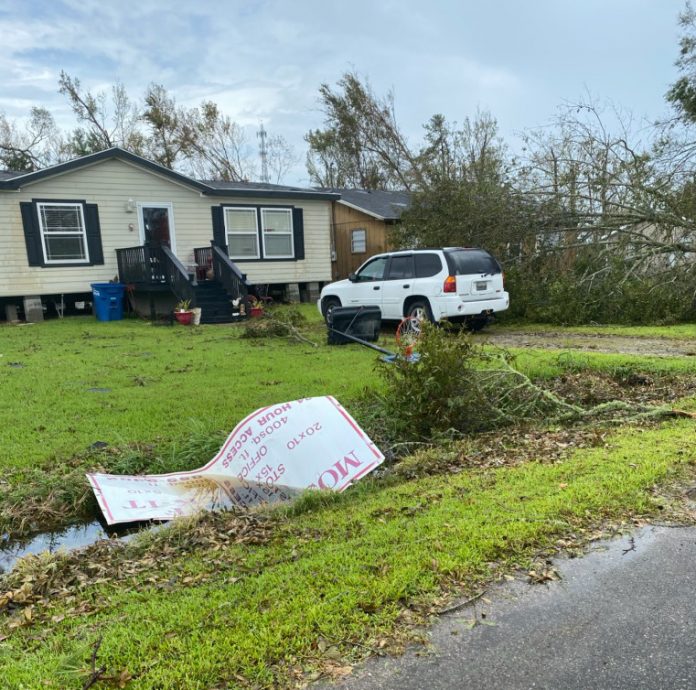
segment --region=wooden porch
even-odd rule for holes
[[[233,321],[231,302],[256,293],[254,287],[247,281],[246,277],[229,258],[225,249],[212,242],[211,246],[194,249],[195,267],[186,267],[166,245],[154,246],[145,245],[115,250],[117,255],[119,278],[135,296],[149,296],[150,317],[156,320],[156,297],[170,293],[176,301],[188,300],[192,308],[200,307],[202,311],[201,323],[223,323]]]

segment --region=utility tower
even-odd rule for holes
[[[270,181],[268,169],[267,148],[266,143],[267,133],[262,123],[261,122],[259,131],[257,132],[257,136],[260,140],[261,175],[261,182],[265,183],[269,183]]]

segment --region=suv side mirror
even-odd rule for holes
[[[348,277],[349,281],[353,283],[358,282],[358,277],[355,272],[351,272]]]

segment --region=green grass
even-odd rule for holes
[[[240,327],[158,327],[134,320],[100,323],[89,317],[50,321],[36,326],[3,327],[0,366],[0,414],[4,424],[0,428],[0,533],[18,535],[58,527],[95,516],[98,510],[84,472],[96,469],[120,474],[177,471],[201,466],[214,455],[224,437],[246,414],[262,406],[313,395],[333,394],[360,419],[361,407],[352,405],[366,386],[379,386],[374,370],[377,354],[359,346],[327,347],[321,317],[311,306],[303,307],[309,335],[321,346],[317,348],[280,338],[242,339]],[[515,365],[534,379],[550,378],[569,371],[602,370],[615,375],[634,370],[668,374],[694,373],[696,361],[688,358],[667,358],[517,349]],[[87,450],[96,440],[110,444],[106,451]]]
[[[490,578],[489,563],[526,564],[532,553],[551,544],[559,537],[631,513],[658,513],[653,486],[686,476],[695,460],[692,423],[689,419],[650,429],[631,429],[611,438],[609,447],[579,450],[555,465],[535,461],[518,467],[435,476],[398,484],[368,480],[329,501],[308,500],[278,520],[274,538],[261,544],[232,544],[222,549],[171,549],[177,538],[153,535],[138,556],[157,560],[157,553],[166,553],[166,563],[153,563],[153,571],[112,584],[115,570],[104,562],[103,582],[69,586],[67,593],[76,598],[52,597],[34,607],[34,624],[10,632],[6,625],[0,632],[11,636],[0,645],[0,676],[6,689],[44,687],[81,688],[89,676],[89,658],[95,641],[103,635],[98,662],[114,674],[126,670],[135,677],[132,688],[155,688],[268,687],[289,682],[293,673],[324,667],[334,653],[361,656],[367,647],[397,630],[405,609],[414,602],[427,605],[446,587],[461,582],[470,588]],[[183,576],[206,575],[198,585],[186,585]],[[168,574],[176,573],[180,580],[163,586]]]
[[[550,350],[519,348],[508,348],[506,349],[514,358],[513,365],[533,379],[548,379],[567,373],[575,373],[585,371],[600,371],[616,376],[620,376],[632,372],[638,372],[661,375],[693,374],[696,370],[696,358],[635,355],[612,353],[581,352],[569,350]]]
[[[237,535],[233,516],[216,516],[174,525],[117,550],[98,545],[80,555],[47,557],[10,574],[5,586],[16,589],[26,577],[55,579],[46,596],[14,611],[0,611],[0,675],[2,688],[83,688],[90,676],[90,659],[96,640],[103,638],[97,661],[111,676],[126,672],[134,678],[128,688],[190,688],[291,686],[301,674],[359,657],[386,637],[400,634],[412,609],[425,610],[447,591],[470,591],[491,579],[490,562],[501,564],[495,574],[528,563],[534,553],[552,546],[557,539],[633,514],[658,514],[655,487],[690,477],[696,460],[691,419],[630,429],[614,434],[602,429],[602,447],[570,450],[561,462],[531,461],[517,466],[485,470],[466,468],[466,457],[432,465],[447,473],[406,480],[410,472],[365,479],[344,494],[308,494],[293,506],[268,513],[269,531],[251,542]],[[222,430],[229,431],[243,415],[263,405],[310,395],[333,394],[349,406],[366,385],[375,385],[375,353],[359,347],[311,347],[278,339],[243,340],[234,327],[167,328],[134,321],[105,323],[80,318],[23,327],[3,327],[0,364],[2,430],[0,434],[0,531],[4,530],[14,505],[38,514],[44,498],[65,521],[85,495],[84,468],[107,462],[111,470],[125,472],[199,466],[214,451]],[[693,359],[518,350],[516,366],[537,380],[569,372],[600,370],[616,375],[637,371],[669,375],[695,372]],[[115,454],[81,454],[96,439],[120,446]],[[324,341],[319,316],[306,307],[315,341]],[[460,462],[462,471],[450,472],[452,462]],[[420,459],[409,458],[409,467],[418,468]],[[151,450],[129,445],[151,443]]]
[[[605,324],[597,324],[589,326],[561,326],[553,324],[531,323],[500,323],[491,328],[491,332],[551,333],[574,335],[599,335],[646,338],[660,338],[682,340],[689,340],[696,339],[696,324],[681,324],[666,326],[629,326]]]
[[[98,440],[117,446],[133,442],[153,442],[163,451],[186,440],[193,430],[202,433],[231,429],[246,414],[264,405],[309,396],[332,394],[344,403],[357,395],[371,379],[375,354],[360,347],[316,348],[282,339],[252,340],[240,338],[241,328],[228,326],[158,327],[134,320],[100,323],[87,316],[29,326],[0,326],[0,419],[0,469],[61,463]],[[319,343],[324,338],[319,328],[314,337]]]

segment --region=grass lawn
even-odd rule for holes
[[[192,429],[200,434],[221,430],[228,432],[249,412],[272,403],[330,393],[343,402],[352,399],[371,379],[375,353],[360,347],[316,347],[279,339],[256,340],[239,338],[242,328],[229,326],[157,327],[142,321],[97,322],[91,317],[76,317],[23,327],[0,326],[0,419],[0,468],[19,468],[65,461],[97,441],[120,445],[132,442],[156,443],[162,451],[189,438]],[[323,341],[320,325],[314,335],[318,343]],[[312,310],[303,310],[314,319]]]
[[[422,452],[340,494],[310,493],[291,506],[244,515],[211,514],[180,522],[126,544],[103,541],[81,552],[27,558],[0,582],[0,686],[8,688],[85,688],[96,669],[105,668],[94,687],[171,688],[191,689],[289,686],[318,674],[342,675],[351,661],[397,642],[453,593],[472,592],[562,542],[578,544],[606,524],[664,513],[665,501],[655,489],[693,476],[696,462],[691,418],[651,425],[585,429],[585,443],[557,440],[518,453],[513,430],[489,436],[501,447],[484,449],[478,437]],[[318,315],[306,308],[318,348],[279,339],[246,340],[232,327],[171,328],[130,321],[103,324],[80,318],[2,330],[0,369],[2,427],[0,445],[0,531],[16,527],[12,514],[51,516],[66,523],[80,514],[77,496],[85,496],[84,470],[97,466],[117,471],[155,471],[200,466],[216,449],[220,439],[243,415],[263,405],[310,395],[333,394],[350,409],[365,385],[375,385],[375,353],[361,347],[325,347]],[[518,350],[517,367],[539,381],[570,372],[694,374],[693,359]],[[559,431],[541,427],[516,434],[529,444]],[[84,451],[97,439],[113,445],[113,451]]]

